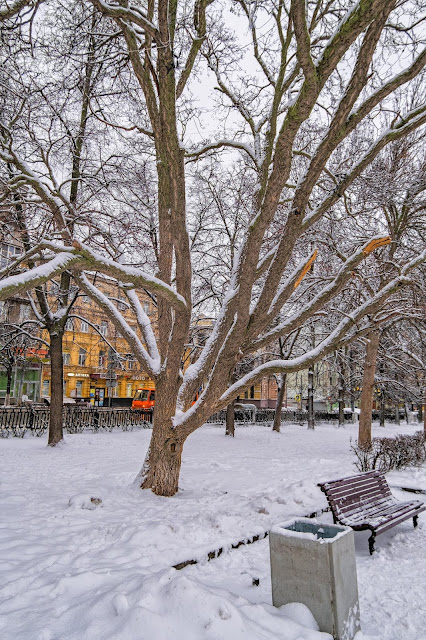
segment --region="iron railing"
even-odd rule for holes
[[[115,428],[120,428],[124,431],[131,430],[135,427],[152,428],[152,412],[140,409],[97,407],[81,407],[72,405],[63,407],[63,427],[67,433],[80,433],[87,429],[94,432],[103,431],[111,431]],[[0,437],[24,437],[26,432],[39,437],[48,431],[50,407],[11,407],[0,409]]]
[[[254,411],[250,410],[245,411],[235,410],[235,424],[241,426],[255,423],[258,424],[269,425],[273,423],[275,414],[275,410],[266,408],[258,408]],[[281,422],[305,422],[307,419],[307,412],[295,411],[283,411],[281,414]],[[224,424],[226,421],[226,411],[224,410],[212,415],[206,422],[210,424]]]

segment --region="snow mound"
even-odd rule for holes
[[[320,633],[312,615],[306,607],[297,603],[277,609],[269,605],[253,604],[244,598],[218,588],[210,588],[195,578],[189,577],[172,570],[165,570],[145,579],[139,594],[136,590],[131,597],[133,604],[122,616],[121,638],[155,639],[164,640],[172,637],[176,640],[264,640],[272,638],[283,640],[331,640],[331,635],[324,633]],[[141,633],[141,623],[143,619],[143,633]]]
[[[93,510],[98,507],[103,507],[102,499],[98,497],[91,496],[90,494],[79,494],[70,498],[68,504],[69,507],[81,508],[82,509]]]

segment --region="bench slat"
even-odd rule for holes
[[[342,518],[339,523],[349,526],[355,530],[361,530],[370,529],[377,534],[382,533],[388,529],[404,521],[417,515],[425,509],[423,508],[414,508],[410,510],[394,513],[392,517],[384,517],[381,522],[376,519],[366,520],[359,522],[355,522],[349,518]]]
[[[355,523],[364,522],[371,524],[376,520],[386,519],[390,519],[398,514],[406,514],[411,513],[412,509],[416,510],[417,506],[410,503],[395,503],[391,504],[383,505],[382,508],[356,512],[356,513],[349,515],[345,513],[343,517],[347,520]]]
[[[339,499],[328,498],[331,506],[339,513],[345,513],[349,511],[374,507],[375,505],[380,506],[385,501],[393,500],[391,496],[385,496],[377,493],[371,496],[361,495],[351,496],[350,499],[346,499],[338,498]]]
[[[327,483],[321,486],[326,494],[334,497],[341,496],[348,496],[354,493],[369,493],[372,491],[378,491],[390,496],[391,494],[390,490],[387,484],[382,482],[378,478],[370,477],[361,482],[352,482],[349,484],[335,486],[331,486]]]
[[[385,511],[391,507],[393,503],[389,498],[385,498],[380,501],[375,501],[369,504],[367,503],[352,505],[352,508],[348,507],[343,510],[336,508],[336,512],[343,517],[348,517],[355,516],[358,514],[364,514],[377,513],[383,511]]]

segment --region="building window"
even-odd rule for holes
[[[126,397],[130,398],[133,397],[133,387],[132,383],[128,383],[126,386]]]
[[[108,333],[108,322],[106,321],[102,321],[100,325],[99,330],[102,336],[107,337]]]
[[[0,320],[5,321],[7,318],[7,306],[5,302],[4,301],[0,301]]]
[[[146,314],[149,314],[150,312],[150,306],[149,302],[145,302],[147,301],[143,302],[143,308]]]
[[[128,306],[124,298],[120,294],[119,298],[118,309],[122,311],[125,311],[128,307]]]
[[[48,380],[43,380],[42,391],[42,396],[49,396],[50,385],[50,381]]]
[[[29,319],[31,312],[31,308],[29,304],[24,304],[20,305],[20,321],[23,322]]]
[[[134,360],[133,356],[129,356],[128,359],[128,370],[133,370],[135,365],[135,358]]]
[[[251,386],[250,389],[250,399],[254,399],[255,395],[255,391],[254,386]]]
[[[81,320],[80,324],[81,332],[87,333],[89,329],[89,325],[88,325],[87,321],[83,320]]]
[[[85,349],[84,348],[80,348],[79,351],[79,355],[78,362],[79,366],[85,366],[86,362],[86,355],[87,353]]]
[[[65,331],[72,331],[74,330],[74,326],[73,321],[72,319],[68,319],[65,325]]]
[[[0,259],[1,263],[1,267],[7,266],[18,256],[22,253],[22,249],[13,245],[6,244],[1,242],[1,257]]]
[[[99,351],[98,362],[98,366],[101,367],[105,367],[106,361],[106,355],[105,351],[101,351],[103,350]]]
[[[63,352],[63,364],[65,365],[69,365],[70,363],[70,353],[68,352]]]
[[[82,391],[83,381],[77,381],[76,384],[76,396],[78,397],[82,397]]]

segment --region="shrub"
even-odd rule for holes
[[[358,470],[363,472],[371,470],[377,469],[385,473],[392,470],[403,469],[410,466],[418,466],[422,464],[426,461],[426,439],[424,431],[419,431],[412,435],[398,435],[394,438],[373,438],[370,447],[360,447],[357,441],[351,445],[351,449],[355,454],[357,458],[355,465]]]

